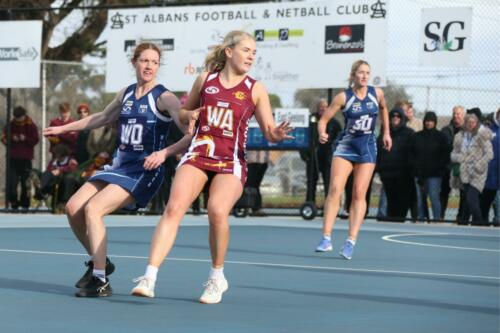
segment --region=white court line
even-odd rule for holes
[[[404,234],[400,234],[386,235],[381,238],[386,241],[404,244],[421,246],[434,247],[445,248],[465,250],[479,251],[490,252],[495,252],[500,253],[500,250],[490,249],[479,248],[465,247],[454,246],[448,245],[433,244],[416,242],[396,240],[394,238],[400,237],[415,236],[429,236],[452,235],[448,233],[406,233]]]
[[[273,263],[257,262],[235,261],[225,261],[225,263],[230,264],[258,266],[305,269],[331,271],[339,271],[362,272],[370,273],[393,274],[411,275],[420,276],[433,276],[459,278],[464,278],[483,279],[500,281],[500,277],[496,276],[490,276],[470,275],[445,273],[423,272],[388,270],[367,269],[357,268],[352,268],[330,267],[320,266],[298,265]],[[0,252],[15,253],[38,254],[76,256],[88,256],[87,254],[79,253],[58,252],[26,250],[6,249],[0,249]],[[166,258],[166,261],[204,262],[204,263],[212,261],[208,259],[180,258],[171,258]],[[109,257],[131,259],[148,259],[148,257],[142,256],[112,255],[110,253]]]

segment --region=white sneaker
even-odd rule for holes
[[[131,295],[135,296],[144,297],[148,297],[152,298],[155,296],[154,291],[155,286],[155,282],[151,279],[144,276],[142,276],[133,280],[134,283],[138,283],[138,285],[132,289],[131,294]]]
[[[222,299],[222,294],[228,290],[228,283],[226,279],[210,279],[202,285],[206,288],[205,289],[202,295],[199,300],[200,303],[209,304],[214,304],[219,303]]]

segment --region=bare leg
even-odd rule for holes
[[[105,270],[107,246],[106,241],[106,229],[103,221],[103,217],[119,208],[123,207],[134,202],[134,199],[129,192],[117,185],[113,184],[108,184],[90,199],[85,207],[85,216],[88,235],[90,248],[94,263],[94,269]]]
[[[152,239],[149,260],[149,265],[159,268],[170,251],[175,241],[179,225],[184,215],[203,188],[208,179],[207,175],[201,170],[189,165],[183,165],[177,171],[173,182],[169,200],[162,216],[158,224],[155,229]]]
[[[334,157],[332,163],[330,182],[329,191],[324,204],[323,231],[323,235],[330,235],[336,220],[340,205],[340,199],[345,187],[348,178],[353,169],[353,166],[351,162],[339,157]]]
[[[212,267],[219,268],[223,266],[229,242],[230,234],[228,221],[229,215],[236,202],[240,197],[243,190],[243,186],[238,178],[230,174],[217,174],[214,178],[210,186],[210,191],[207,210],[210,224],[209,241],[212,260]]]
[[[85,219],[85,207],[91,198],[106,185],[104,182],[96,181],[98,182],[86,182],[69,200],[66,205],[66,214],[70,225],[75,235],[90,256],[91,254]]]
[[[370,184],[375,167],[375,163],[363,163],[359,164],[355,164],[354,166],[352,199],[349,217],[349,239],[356,240],[358,233],[363,222],[367,207],[366,198],[366,194]]]

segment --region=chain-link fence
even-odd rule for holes
[[[393,1],[388,3],[387,74],[389,86],[385,88],[389,107],[399,98],[406,98],[412,101],[417,114],[420,118],[425,110],[434,110],[439,115],[438,128],[446,125],[450,119],[452,107],[459,104],[467,108],[479,106],[484,113],[494,112],[499,106],[500,91],[498,87],[500,76],[500,64],[497,59],[499,53],[498,32],[498,2],[492,1],[463,0],[459,1],[445,0],[436,1],[404,0]],[[24,105],[41,132],[42,126],[47,126],[50,120],[58,116],[58,103],[68,102],[72,109],[72,116],[76,117],[76,106],[81,103],[88,103],[92,112],[99,112],[113,98],[113,94],[104,94],[104,65],[90,65],[86,63],[44,62],[42,70],[42,89],[12,89],[12,106]],[[422,8],[466,6],[473,8],[471,58],[468,68],[433,68],[420,66],[418,57],[420,41],[420,13]],[[262,195],[264,213],[299,214],[299,208],[306,201],[307,183],[307,165],[298,151],[275,151],[270,153],[270,161],[260,188]],[[289,92],[277,93],[283,102],[283,107],[307,107],[312,110],[318,99],[328,97],[326,89],[307,92]],[[35,150],[34,168],[44,170],[48,161],[48,143],[42,144],[43,137]],[[379,202],[380,182],[376,176],[372,185],[369,216],[376,217]],[[457,193],[453,190],[445,219],[454,220],[458,203]],[[0,197],[4,199],[5,187],[5,158],[0,160]],[[319,176],[316,192],[316,205],[321,208],[324,198],[322,180]],[[0,95],[0,114],[6,115],[5,90]],[[0,127],[5,127],[5,116],[1,116]],[[5,147],[1,144],[0,154],[5,157]]]

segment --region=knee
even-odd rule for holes
[[[91,200],[85,205],[84,209],[84,213],[86,218],[87,224],[91,221],[96,218],[102,218],[103,215],[96,203]]]
[[[359,190],[353,190],[352,195],[352,201],[365,201],[366,192]]]
[[[219,226],[223,225],[227,225],[228,216],[228,212],[223,209],[219,207],[211,207],[209,206],[207,210],[208,210],[208,216],[210,225]]]
[[[170,200],[167,204],[163,215],[164,217],[171,218],[182,216],[184,215],[186,210],[184,206],[177,202]]]
[[[329,199],[335,199],[340,198],[341,193],[342,195],[343,190],[339,185],[334,183],[329,187],[328,194]]]
[[[82,203],[78,202],[72,198],[66,203],[65,207],[65,211],[67,215],[71,218],[75,216],[84,209]]]

